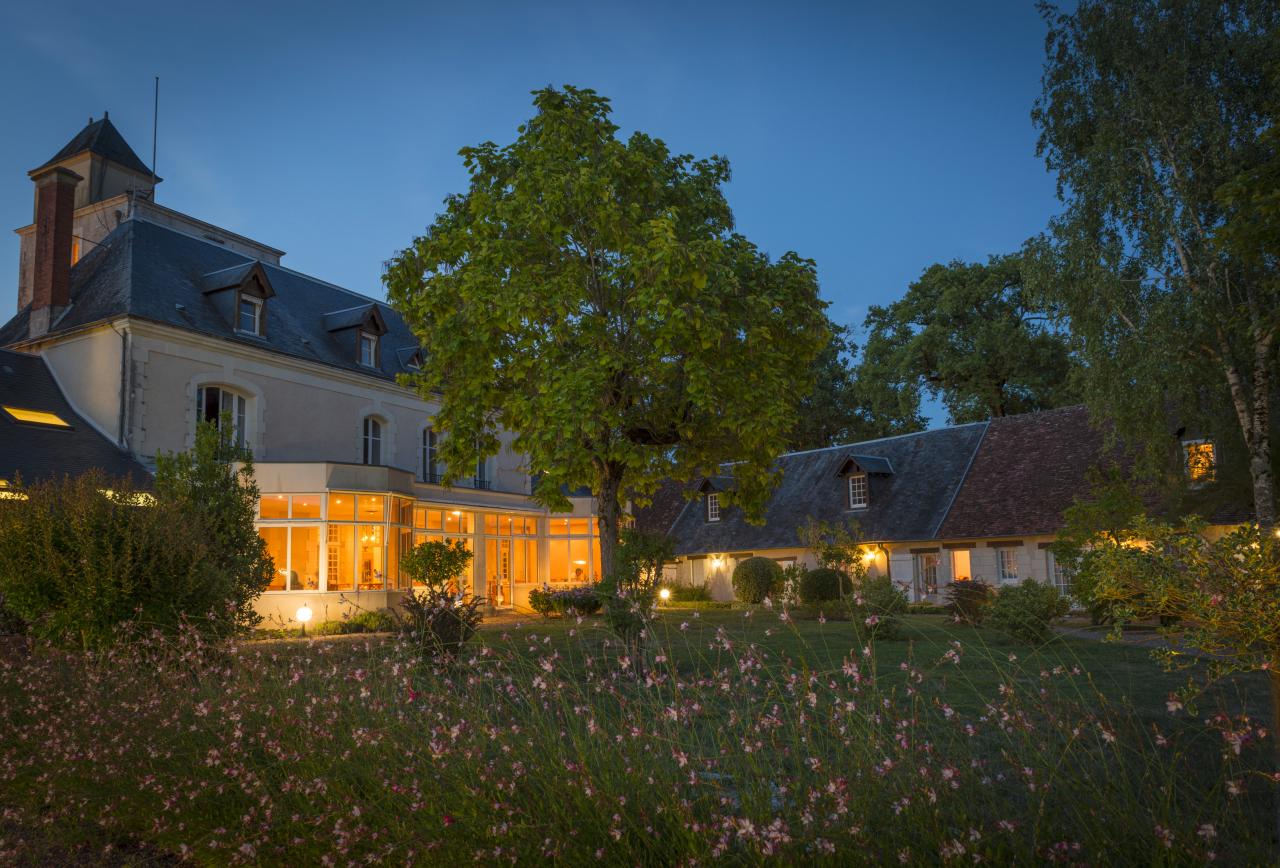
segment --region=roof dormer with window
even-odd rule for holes
[[[202,291],[237,334],[260,338],[266,336],[266,320],[267,302],[276,294],[260,261],[250,261],[232,267],[205,274],[202,279]]]
[[[836,475],[845,479],[845,508],[851,510],[868,509],[871,504],[871,476],[891,477],[893,473],[892,464],[888,459],[880,456],[860,455],[847,455],[841,460]]]
[[[381,340],[388,330],[384,316],[376,302],[325,314],[324,327],[350,356],[356,364],[368,369],[382,370]]]

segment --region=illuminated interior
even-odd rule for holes
[[[2,409],[17,421],[55,427],[71,427],[68,423],[56,414],[51,412],[6,406]]]

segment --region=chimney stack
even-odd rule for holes
[[[73,220],[76,186],[84,178],[63,166],[53,166],[30,173],[36,186],[35,245],[29,337],[39,337],[47,332],[58,315],[70,304],[69,279],[72,252]]]

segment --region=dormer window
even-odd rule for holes
[[[1216,454],[1214,442],[1205,440],[1183,441],[1183,446],[1186,471],[1192,486],[1198,486],[1212,483],[1216,477]]]
[[[720,521],[721,510],[719,497],[719,493],[715,492],[711,492],[706,495],[706,514],[708,522],[716,522]]]
[[[851,473],[848,477],[848,503],[850,509],[861,509],[869,506],[869,492],[868,475],[864,473]]]
[[[241,295],[239,300],[237,330],[243,333],[258,336],[262,335],[262,322],[263,300],[247,295]]]
[[[374,368],[378,367],[378,339],[377,335],[362,331],[359,337],[359,361],[361,365],[368,367]]]

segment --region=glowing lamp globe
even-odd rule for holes
[[[299,623],[305,624],[312,620],[313,612],[308,606],[302,606],[297,610],[295,615],[296,619]]]

